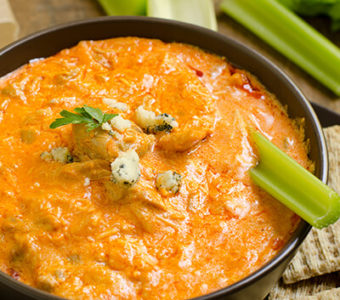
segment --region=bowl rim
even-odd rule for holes
[[[189,30],[212,36],[212,38],[224,40],[226,43],[230,43],[237,48],[247,51],[248,55],[253,56],[256,60],[260,60],[262,64],[266,65],[283,81],[294,89],[295,97],[300,99],[300,103],[307,114],[311,117],[313,129],[317,137],[318,146],[320,149],[320,171],[319,178],[325,183],[327,183],[328,177],[328,153],[324,135],[318,118],[311,105],[301,91],[285,72],[281,70],[278,66],[263,55],[252,48],[238,41],[223,34],[203,27],[188,23],[179,21],[160,18],[139,16],[104,16],[63,23],[59,25],[51,26],[28,35],[0,49],[0,57],[5,54],[13,50],[17,47],[45,35],[58,31],[84,25],[93,25],[97,23],[103,23],[107,22],[111,23],[123,21],[128,22],[145,22],[157,24],[165,24],[171,26],[175,29],[185,28]],[[312,228],[306,221],[302,220],[285,246],[270,260],[259,269],[233,284],[215,291],[208,294],[192,298],[192,300],[203,300],[212,299],[233,294],[246,287],[251,285],[269,273],[271,269],[278,265],[287,259],[290,254],[297,250],[297,249]],[[0,270],[0,283],[8,286],[18,291],[24,292],[29,296],[36,298],[62,300],[65,298],[40,290],[15,279]],[[10,72],[14,72],[16,68]],[[76,41],[78,43],[81,39]]]

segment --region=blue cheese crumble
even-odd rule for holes
[[[155,133],[163,131],[166,132],[170,132],[173,128],[178,127],[178,123],[176,122],[175,118],[168,114],[164,113],[156,116],[156,115],[153,111],[149,111],[144,109],[143,106],[139,106],[136,111],[136,120],[138,125],[147,133]]]
[[[112,130],[112,129],[111,125],[107,122],[106,122],[102,124],[101,128],[104,130],[108,131]]]
[[[141,174],[140,175],[139,157],[135,150],[129,150],[125,152],[121,152],[117,158],[111,163],[112,181],[117,184],[126,187],[131,187],[137,183],[139,179]]]
[[[156,185],[157,189],[162,190],[166,190],[166,191],[174,194],[178,192],[180,187],[181,183],[182,176],[176,172],[174,171],[169,170],[165,172],[158,174],[156,178]]]
[[[52,148],[51,152],[47,152],[47,151],[41,153],[40,158],[46,161],[54,161],[62,163],[68,163],[73,162],[73,158],[69,151],[67,147],[58,147],[53,149]]]
[[[113,108],[123,111],[127,111],[129,108],[127,104],[122,102],[118,102],[114,99],[108,98],[103,98],[103,102],[110,107]]]
[[[129,120],[123,118],[119,115],[112,119],[110,123],[111,123],[112,128],[120,132],[124,132],[124,131],[132,126],[132,122]]]

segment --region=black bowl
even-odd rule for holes
[[[204,28],[180,22],[154,18],[136,17],[103,17],[63,25],[42,31],[22,39],[12,44],[0,51],[0,76],[4,75],[27,63],[30,59],[50,56],[65,48],[72,47],[82,40],[97,40],[123,36],[135,36],[160,39],[166,42],[176,41],[195,45],[210,52],[226,57],[229,62],[254,74],[264,85],[270,91],[276,95],[280,102],[288,107],[289,116],[293,118],[305,118],[305,133],[311,144],[310,158],[315,162],[316,174],[322,181],[327,182],[328,166],[328,159],[326,145],[320,124],[311,106],[299,90],[286,75],[268,60],[250,49],[223,35]],[[245,299],[260,300],[264,298],[278,279],[311,228],[306,222],[301,221],[293,236],[281,251],[270,261],[257,271],[238,282],[225,288],[195,299]],[[15,280],[0,271],[0,286],[9,298],[14,299],[61,299],[61,298],[28,286]]]

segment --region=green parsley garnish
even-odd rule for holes
[[[99,127],[106,122],[117,116],[117,114],[107,114],[102,112],[99,108],[95,108],[85,105],[82,107],[78,107],[74,109],[74,113],[64,110],[61,111],[60,114],[63,118],[57,118],[54,122],[50,124],[50,128],[52,129],[69,124],[86,124],[88,131],[92,130]]]

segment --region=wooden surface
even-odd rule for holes
[[[96,0],[10,0],[11,6],[20,26],[20,37],[54,25],[76,20],[100,16],[104,15],[104,12],[99,5]],[[303,92],[309,100],[313,101],[328,107],[340,114],[340,97],[336,97],[333,93],[328,90],[298,67],[283,56],[267,45],[250,32],[227,16],[221,13],[217,9],[219,31],[234,39],[239,41],[261,53],[272,61],[291,77],[291,78]],[[324,34],[336,44],[340,47],[340,32],[335,34],[330,32],[330,21],[326,18],[311,18],[306,20]]]

